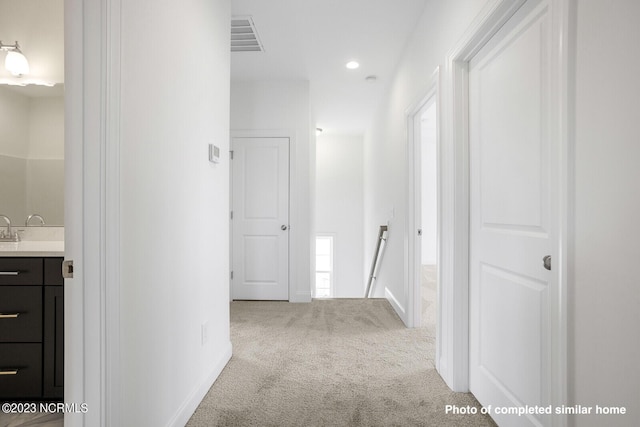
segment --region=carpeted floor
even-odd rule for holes
[[[422,265],[421,272],[421,304],[422,308],[421,315],[421,326],[427,328],[431,334],[435,334],[435,328],[437,320],[437,307],[436,303],[437,295],[437,269],[435,265]]]
[[[336,300],[315,300],[310,304],[292,304],[284,302],[233,302],[231,306],[231,337],[233,345],[233,356],[187,425],[191,427],[206,426],[475,426],[494,426],[493,420],[481,415],[451,415],[445,413],[445,405],[480,406],[472,395],[451,392],[434,369],[434,338],[424,329],[407,329],[385,299]]]
[[[45,413],[33,413],[7,414],[0,411],[0,427],[63,427],[64,421],[64,414],[60,413],[51,414]]]

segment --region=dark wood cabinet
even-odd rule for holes
[[[42,287],[38,286],[0,286],[0,343],[17,343],[42,342],[42,317],[43,313],[42,306]]]
[[[12,286],[23,285],[41,286],[43,282],[43,269],[44,267],[43,258],[28,258],[0,257],[0,285],[8,285]]]
[[[38,343],[4,343],[0,345],[0,382],[0,399],[32,399],[42,397],[42,344]]]
[[[44,286],[44,316],[45,320],[44,327],[43,348],[44,352],[43,357],[43,396],[46,398],[63,398],[64,386],[63,388],[64,372],[64,290],[62,286]]]
[[[64,292],[61,268],[63,258],[36,258],[0,257],[0,399],[42,399],[55,400],[63,398],[64,360]]]

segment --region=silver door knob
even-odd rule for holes
[[[286,231],[288,227],[286,226],[288,225],[282,225],[281,228],[281,230]]]
[[[543,264],[545,269],[550,270],[551,270],[551,256],[549,255],[547,255],[543,257]]]

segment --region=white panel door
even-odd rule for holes
[[[232,225],[232,299],[271,300],[289,300],[289,279],[288,275],[289,243],[289,138],[233,138],[232,143],[233,154],[232,169],[232,208],[233,212]]]
[[[552,211],[550,188],[551,166],[549,131],[550,20],[547,2],[528,1],[479,52],[469,64],[470,204],[470,390],[485,407],[538,407],[550,405],[550,330],[549,311],[550,295],[555,285],[550,272],[543,265],[543,257],[552,253],[554,238],[550,227]],[[502,426],[537,426],[550,424],[550,418],[543,414],[507,416],[493,414],[494,419]]]

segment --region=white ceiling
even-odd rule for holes
[[[316,126],[322,127],[326,133],[362,133],[369,125],[376,108],[386,89],[407,40],[420,16],[426,0],[231,0],[232,15],[252,15],[266,52],[239,52],[231,54],[231,76],[234,81],[253,80],[302,80],[310,82],[311,106],[316,118]],[[8,44],[18,40],[31,65],[31,77],[63,83],[63,31],[62,0],[0,0],[0,40]],[[356,70],[346,70],[345,63],[352,59],[358,60],[362,66]],[[367,83],[364,78],[370,75],[378,76],[377,83]],[[0,78],[10,78],[4,67],[0,67]]]
[[[312,110],[315,114],[316,124],[328,133],[361,133],[369,126],[378,105],[387,88],[403,49],[421,14],[426,0],[231,0],[232,15],[251,15],[266,52],[236,52],[231,54],[231,77],[233,81],[260,80],[308,80],[310,84]],[[346,70],[345,63],[354,58],[362,65],[356,70]],[[365,82],[365,76],[377,75],[377,83]]]

